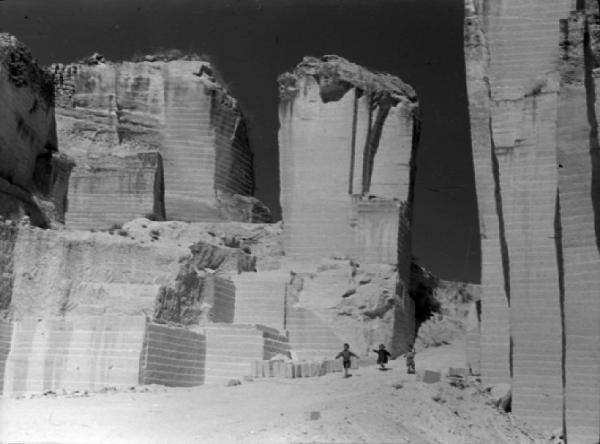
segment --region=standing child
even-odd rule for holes
[[[380,344],[378,350],[373,350],[374,352],[378,354],[377,362],[380,366],[381,371],[382,370],[386,370],[385,364],[387,364],[388,360],[388,359],[391,355],[386,349],[384,344]]]
[[[416,353],[414,348],[414,344],[409,346],[409,351],[405,354],[407,370],[407,374],[414,374],[415,372],[415,357]]]
[[[343,351],[340,352],[336,357],[336,359],[342,357],[343,359],[344,377],[347,378],[352,375],[348,375],[348,370],[351,366],[351,357],[353,357],[357,358],[359,357],[349,350],[349,344],[345,342]]]

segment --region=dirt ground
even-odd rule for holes
[[[507,414],[500,413],[476,386],[454,387],[446,380],[433,384],[425,384],[406,374],[403,359],[390,362],[391,370],[383,372],[372,366],[353,370],[350,378],[344,379],[339,372],[318,378],[294,379],[259,379],[236,386],[202,386],[189,389],[157,387],[140,387],[127,391],[107,391],[103,393],[40,396],[24,399],[0,399],[0,442],[121,443],[464,443],[541,443],[547,441]],[[446,370],[450,366],[460,366],[464,359],[462,346],[453,345],[426,350],[417,355],[417,368]],[[318,419],[311,419],[310,412],[317,412]]]

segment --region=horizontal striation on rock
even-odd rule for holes
[[[215,325],[201,329],[206,338],[205,384],[223,383],[233,378],[238,379],[250,374],[251,367],[250,363],[255,360],[269,359],[276,354],[286,354],[289,349],[281,337],[273,333],[265,334],[264,329],[248,325]],[[278,337],[281,341],[272,341]]]
[[[14,396],[51,391],[62,389],[69,391],[99,390],[106,387],[128,388],[138,384],[141,352],[144,338],[145,322],[144,317],[81,317],[67,320],[63,318],[27,319],[12,323],[12,333],[11,346],[5,365],[3,391],[3,395]]]
[[[151,215],[156,219],[161,220],[165,218],[162,191],[164,187],[162,159],[157,152],[139,153],[126,156],[104,156],[98,159],[91,159],[85,166],[75,167],[71,176],[68,197],[68,211],[66,221],[68,227],[74,229],[91,229],[99,226],[111,227],[143,215],[147,217]]]
[[[204,368],[206,355],[206,337],[199,333],[180,328],[176,328],[152,323],[147,323],[143,349],[141,353],[140,366],[140,384],[158,384],[176,387],[188,387],[200,385],[204,383],[205,372]]]
[[[215,138],[214,131],[210,124],[211,105],[212,101],[211,97],[205,93],[205,86],[201,81],[190,81],[191,74],[183,70],[178,66],[168,66],[165,75],[165,139],[163,152],[165,175],[165,205],[168,218],[187,221],[200,220],[209,222],[218,220],[218,211],[213,205],[214,197],[216,161],[215,158]]]
[[[235,314],[236,304],[236,288],[234,283],[229,279],[213,275],[209,275],[209,278],[207,282],[209,287],[209,292],[212,296],[210,315],[210,321],[217,323],[233,323]]]
[[[600,40],[593,28],[598,22],[597,3],[593,12],[588,8],[594,4],[587,1],[588,11],[577,11],[561,23],[561,88],[558,125],[558,158],[561,235],[564,276],[564,333],[566,346],[564,360],[565,382],[565,419],[569,442],[592,442],[591,437],[599,438],[600,432],[600,350],[600,300],[597,295],[600,284],[600,256],[598,252],[598,208],[600,197],[594,189],[597,184],[599,174],[597,128],[598,107],[597,103],[598,81],[591,70],[598,62],[592,63],[591,56],[598,57],[597,46]]]

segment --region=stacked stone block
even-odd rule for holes
[[[306,361],[300,362],[273,360],[252,361],[251,366],[251,376],[255,378],[266,378],[271,377],[292,379],[306,377],[316,377],[323,376],[330,373],[343,371],[343,364],[341,360],[330,359],[319,361]]]
[[[250,374],[252,361],[260,359],[267,359],[277,354],[289,355],[289,346],[283,341],[278,341],[282,344],[278,347],[276,341],[270,341],[265,345],[265,333],[260,329],[254,326],[231,324],[229,325],[216,325],[205,327],[202,331],[206,338],[205,383],[222,383],[234,378],[240,378]]]

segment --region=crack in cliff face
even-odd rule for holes
[[[352,195],[354,191],[353,188],[353,183],[355,168],[356,142],[357,121],[358,107],[358,101],[361,94],[360,90],[356,89],[354,90],[353,111],[352,131],[351,140],[351,153],[350,160],[349,183],[349,194]]]
[[[363,156],[363,169],[362,194],[365,195],[369,192],[371,184],[375,157],[378,149],[385,121],[394,102],[387,94],[380,97],[371,97],[371,107],[369,113],[369,121],[370,123]],[[373,109],[376,108],[377,112],[375,120],[371,125]]]
[[[162,156],[157,153],[157,167],[155,171],[154,184],[154,191],[153,195],[154,199],[153,206],[153,214],[157,220],[166,220],[165,201],[164,195],[165,195],[164,173]]]
[[[491,156],[492,170],[494,181],[494,190],[496,209],[499,225],[499,236],[505,295],[507,299],[508,308],[510,309],[511,300],[510,283],[510,268],[509,253],[506,236],[502,200],[500,180],[500,175],[498,159],[496,153],[496,148],[493,136],[492,118],[490,115],[489,120],[489,128],[491,151]],[[509,365],[510,377],[513,378],[513,350],[514,346],[512,334],[509,331]],[[490,96],[490,105],[493,99]]]
[[[489,123],[490,137],[492,170],[494,181],[494,189],[496,209],[499,225],[499,233],[501,252],[501,256],[504,280],[504,287],[508,305],[510,307],[511,298],[510,289],[510,262],[505,230],[505,223],[504,219],[500,181],[500,175],[498,159],[496,153],[496,148],[493,136],[492,121],[490,116]]]
[[[562,394],[562,419],[563,438],[566,444],[567,442],[566,413],[566,334],[565,311],[565,288],[564,265],[564,257],[562,241],[562,226],[561,219],[560,196],[559,190],[557,188],[556,197],[554,227],[554,235],[558,273],[559,291],[559,305],[561,325],[561,372]]]

